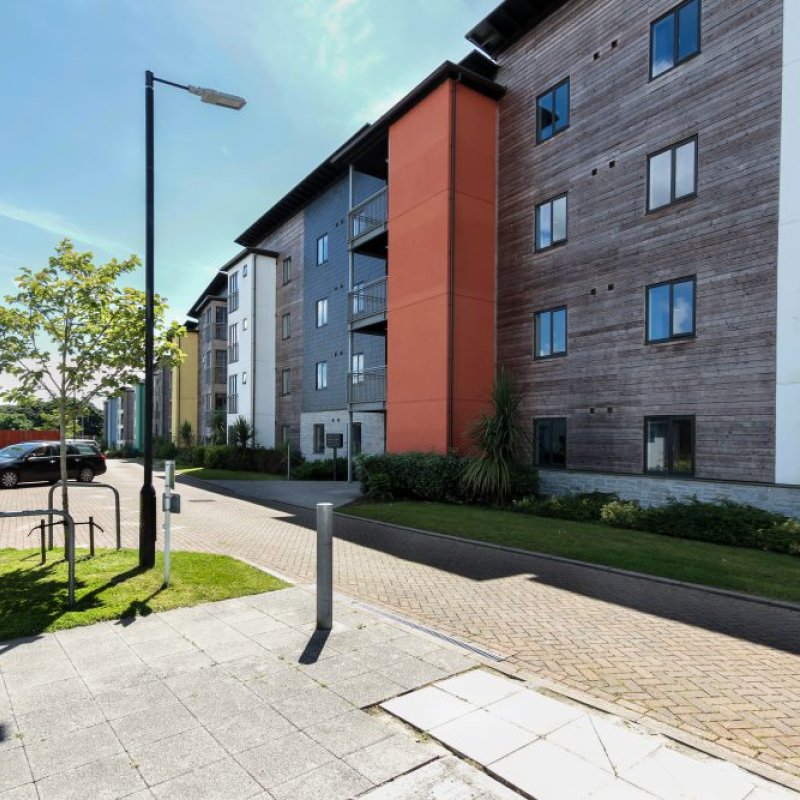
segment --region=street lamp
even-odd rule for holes
[[[140,495],[139,564],[141,568],[152,568],[155,562],[156,522],[156,493],[153,484],[153,403],[154,379],[154,164],[154,83],[157,82],[178,88],[199,96],[203,102],[239,111],[247,103],[243,98],[211,89],[181,84],[155,77],[152,71],[146,71],[145,90],[146,156],[146,232],[145,255],[146,298],[145,311],[145,377],[144,410],[144,480]]]

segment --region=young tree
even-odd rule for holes
[[[187,448],[191,447],[194,442],[194,435],[191,424],[188,420],[184,420],[179,429],[179,440],[182,447]]]
[[[234,423],[232,427],[232,443],[243,451],[247,448],[249,442],[254,438],[255,432],[254,428],[244,416],[239,415]]]
[[[62,507],[68,511],[66,441],[69,409],[86,407],[93,399],[116,392],[125,386],[137,382],[145,366],[145,298],[144,291],[116,286],[118,279],[134,270],[140,263],[135,255],[124,261],[113,260],[103,265],[95,265],[92,253],[76,251],[72,243],[65,238],[58,246],[47,267],[39,271],[23,268],[16,280],[19,290],[16,296],[5,297],[6,305],[0,308],[0,371],[16,376],[18,386],[3,393],[9,400],[25,402],[38,393],[56,402],[61,442]],[[179,363],[182,355],[174,341],[181,328],[174,322],[168,331],[164,327],[165,302],[157,296],[155,304],[156,363]]]

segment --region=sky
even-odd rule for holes
[[[13,279],[21,267],[43,267],[60,239],[70,237],[79,249],[92,251],[99,262],[144,253],[144,70],[174,82],[211,87],[245,97],[248,104],[240,113],[205,104],[195,96],[162,84],[155,87],[156,291],[168,298],[171,318],[181,321],[217,269],[240,250],[233,240],[363,124],[375,120],[444,60],[458,61],[472,49],[463,35],[498,4],[496,0],[103,0],[1,0],[0,56],[2,124],[0,128],[0,298],[14,291]],[[142,267],[125,284],[144,288]]]

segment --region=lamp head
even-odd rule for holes
[[[188,91],[200,97],[202,102],[216,105],[235,110],[239,110],[245,106],[246,102],[244,98],[234,95],[207,88],[193,86],[189,85]]]

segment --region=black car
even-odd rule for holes
[[[0,488],[15,488],[19,483],[32,482],[45,482],[54,483],[60,479],[60,444],[56,442],[25,442],[6,446],[0,450]],[[95,476],[106,472],[105,457],[94,444],[86,443],[67,444],[67,459],[68,477],[84,482],[91,482]]]

